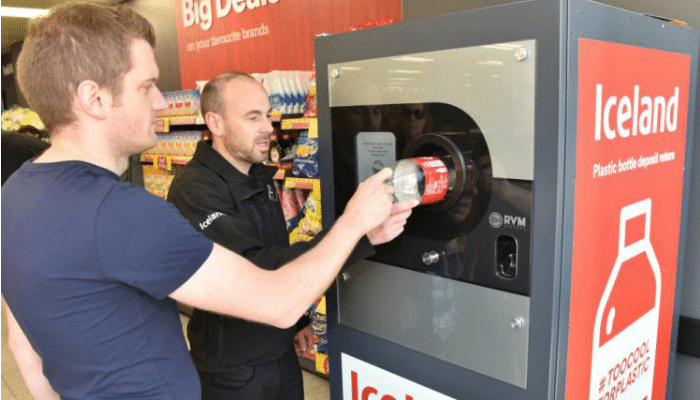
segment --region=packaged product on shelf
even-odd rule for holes
[[[290,88],[286,73],[279,71],[274,71],[277,72],[276,77],[280,83],[282,88],[283,96],[283,104],[284,102],[283,110],[283,114],[290,114],[295,113],[295,100],[291,88]]]
[[[294,198],[294,193],[292,188],[286,187],[282,187],[278,192],[280,196],[280,200],[282,205],[283,214],[286,221],[288,230],[294,229],[298,224],[300,217],[300,209],[297,204]]]
[[[191,136],[192,142],[192,153],[189,155],[193,156],[196,150],[199,141],[202,140],[203,135],[203,131],[193,131]]]
[[[270,82],[270,87],[272,90],[272,96],[274,97],[274,105],[271,104],[273,113],[284,114],[287,112],[286,108],[286,104],[284,96],[284,90],[282,87],[282,83],[279,78],[278,71],[271,71],[267,74],[267,78]],[[269,103],[273,103],[271,99]]]
[[[181,133],[180,138],[182,145],[181,156],[186,156],[189,154],[188,153],[189,131],[184,131],[182,132]]]
[[[290,83],[294,89],[296,106],[295,107],[295,113],[303,113],[305,108],[306,92],[301,82],[301,78],[302,71],[289,71],[289,77]]]
[[[157,196],[165,198],[167,194],[170,185],[174,177],[173,175],[165,174],[145,174],[143,178],[144,180],[144,187],[148,192]]]
[[[143,178],[144,185],[144,189],[150,193],[153,193],[153,175],[144,175]]]
[[[272,77],[272,81],[276,91],[279,95],[280,102],[279,111],[282,114],[287,114],[288,112],[287,107],[289,103],[289,94],[285,90],[283,84],[282,86],[282,81],[279,75],[279,71],[272,71],[271,73]]]
[[[275,70],[264,74],[258,73],[251,74],[256,80],[262,84],[268,94],[273,114],[297,114],[304,113],[307,106],[307,95],[309,90],[308,77],[311,71],[281,71]]]
[[[199,113],[200,94],[198,90],[194,89],[189,90],[185,91],[185,95],[183,108],[182,113],[184,115],[195,115]]]
[[[194,155],[194,151],[195,153],[199,141],[202,140],[202,132],[200,131],[194,131],[192,137],[193,142],[192,147],[192,155]]]
[[[292,77],[295,90],[299,97],[298,98],[299,108],[298,113],[304,113],[306,108],[306,103],[307,89],[302,82],[303,78],[304,71],[293,71]]]
[[[191,90],[185,90],[187,91],[183,91],[183,114],[192,114],[193,107],[194,101],[193,94]]]
[[[192,136],[193,132],[191,131],[185,131],[187,132],[183,132],[182,138],[183,144],[183,156],[191,156],[193,153],[193,145],[192,147],[193,141]]]
[[[308,130],[304,130],[299,133],[297,141],[294,160],[293,175],[305,178],[316,178],[318,175],[318,143],[316,138],[308,138]]]
[[[188,131],[184,131],[186,132],[182,132],[183,144],[183,156],[191,156],[193,153],[192,132]]]
[[[184,102],[183,95],[182,91],[176,91],[174,95],[175,104],[175,108],[178,109],[182,107]]]
[[[172,134],[171,132],[172,142],[172,150],[171,155],[178,156],[178,155],[182,155],[182,144],[180,136],[182,134],[179,132],[173,132]]]
[[[2,131],[17,131],[22,125],[31,125],[39,130],[43,130],[46,128],[36,112],[30,109],[16,105],[12,105],[8,110],[3,110],[1,118],[2,122]]]
[[[313,183],[313,188],[306,196],[302,209],[299,213],[301,217],[296,227],[293,228],[290,233],[290,242],[293,243],[312,240],[322,229],[321,223],[322,219],[320,196],[320,183],[317,181]]]
[[[194,106],[195,112],[192,114],[197,114],[197,115],[201,114],[200,109],[201,111],[201,94],[198,90],[194,90],[195,102]]]
[[[163,145],[161,154],[166,155],[171,155],[173,151],[172,133],[166,133],[168,134],[163,134],[162,137]]]
[[[173,154],[173,134],[171,133],[166,133],[162,135],[163,146],[162,149],[161,154]]]
[[[312,312],[310,313],[311,325],[315,335],[314,342],[314,349],[316,353],[324,354],[328,354],[328,336],[327,321],[325,297],[321,297],[312,307]]]
[[[266,90],[268,94],[271,107],[273,114],[282,114],[285,112],[284,107],[283,96],[283,92],[279,81],[273,71],[265,75],[263,82],[263,86]]]
[[[269,159],[274,163],[278,163],[280,161],[281,157],[281,149],[279,144],[277,132],[276,131],[271,135],[270,150],[270,155]]]
[[[290,71],[283,71],[281,75],[284,83],[290,94],[289,98],[288,113],[295,114],[299,113],[300,106],[299,97],[298,93],[297,93],[291,77]]]
[[[171,153],[171,134],[169,133],[164,133],[166,134],[161,134],[159,140],[159,153],[157,154],[163,155],[167,155]]]
[[[315,65],[314,70],[311,75],[309,79],[309,86],[306,98],[306,108],[304,112],[305,117],[317,117],[317,104],[316,93],[315,70]]]
[[[174,114],[175,106],[175,100],[174,93],[172,92],[163,92],[162,94],[168,105],[168,109],[158,112],[157,111],[157,116],[168,117]]]
[[[192,131],[191,134],[191,152],[190,156],[193,156],[196,150],[197,144],[198,142],[201,138],[201,132],[199,131]]]
[[[156,112],[156,117],[169,117],[186,115],[189,116],[198,114],[200,103],[200,92],[196,89],[192,89],[188,90],[184,90],[171,92],[163,92],[162,94],[168,105],[167,109]]]
[[[320,221],[310,217],[309,218],[303,217],[300,221],[297,228],[300,240],[298,241],[308,241],[312,239],[320,232],[322,228]]]
[[[322,227],[321,223],[320,204],[319,200],[315,194],[307,196],[304,206],[304,216],[299,225],[301,234],[313,237],[321,231]]]
[[[308,195],[308,190],[303,189],[299,188],[294,188],[294,194],[295,200],[299,208],[299,209],[303,209],[304,205],[305,207],[305,202]]]

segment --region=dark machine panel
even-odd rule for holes
[[[438,157],[450,171],[450,187],[443,200],[415,208],[403,234],[388,244],[377,247],[377,255],[348,269],[338,288],[340,322],[367,333],[524,388],[527,376],[528,329],[520,329],[529,319],[534,133],[534,73],[536,61],[536,41],[529,40],[341,63],[328,66],[334,173],[334,198],[337,217],[360,182],[383,167],[393,167],[398,159],[426,156]],[[362,305],[366,301],[374,305],[370,311]]]

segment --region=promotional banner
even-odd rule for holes
[[[579,42],[575,197],[571,292],[566,385],[566,399],[610,400],[614,399],[661,400],[665,397],[678,252],[691,59],[688,55],[581,38]]]
[[[182,87],[186,89],[195,88],[196,80],[207,80],[223,72],[234,70],[250,73],[263,73],[273,70],[313,70],[313,45],[315,36],[324,33],[333,34],[347,31],[353,28],[401,21],[401,0],[355,0],[351,1],[343,0],[175,0],[175,18],[177,30]]]
[[[341,359],[343,375],[343,400],[422,400],[426,399],[435,400],[455,400],[454,398],[446,396],[433,390],[401,377],[344,353],[341,353]]]

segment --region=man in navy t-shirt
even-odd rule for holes
[[[155,84],[159,74],[153,51],[155,39],[151,24],[126,7],[111,8],[90,4],[71,4],[55,8],[48,16],[32,21],[17,64],[18,82],[31,107],[39,114],[51,136],[52,146],[34,161],[26,163],[2,186],[2,294],[6,298],[10,346],[31,394],[36,399],[196,399],[200,396],[197,375],[187,353],[175,301],[202,309],[285,328],[293,325],[313,301],[327,288],[360,238],[376,227],[403,223],[391,214],[391,189],[383,183],[391,173],[386,169],[363,183],[329,233],[315,248],[275,271],[266,271],[200,235],[171,205],[137,187],[118,183],[118,175],[126,169],[129,157],[156,145],[155,112],[168,106]]]

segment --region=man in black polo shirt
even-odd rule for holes
[[[17,170],[23,163],[42,154],[50,145],[48,143],[28,135],[21,134],[18,129],[18,133],[3,133],[1,145],[2,153],[2,184],[4,184],[11,174]]]
[[[175,177],[167,197],[194,226],[212,240],[242,255],[261,268],[274,270],[313,247],[318,240],[290,245],[284,217],[272,179],[278,168],[262,165],[268,156],[273,129],[269,116],[271,108],[266,91],[255,79],[246,74],[231,72],[215,77],[204,87],[201,97],[202,114],[212,135],[212,143],[199,142],[194,156],[180,176]],[[293,345],[296,328],[282,329],[195,309],[187,329],[193,359],[200,374],[203,399],[304,400],[303,380]],[[381,244],[399,234],[415,203],[395,203],[393,216],[367,236],[371,244]],[[371,255],[373,249],[365,239],[355,250],[355,258]]]

